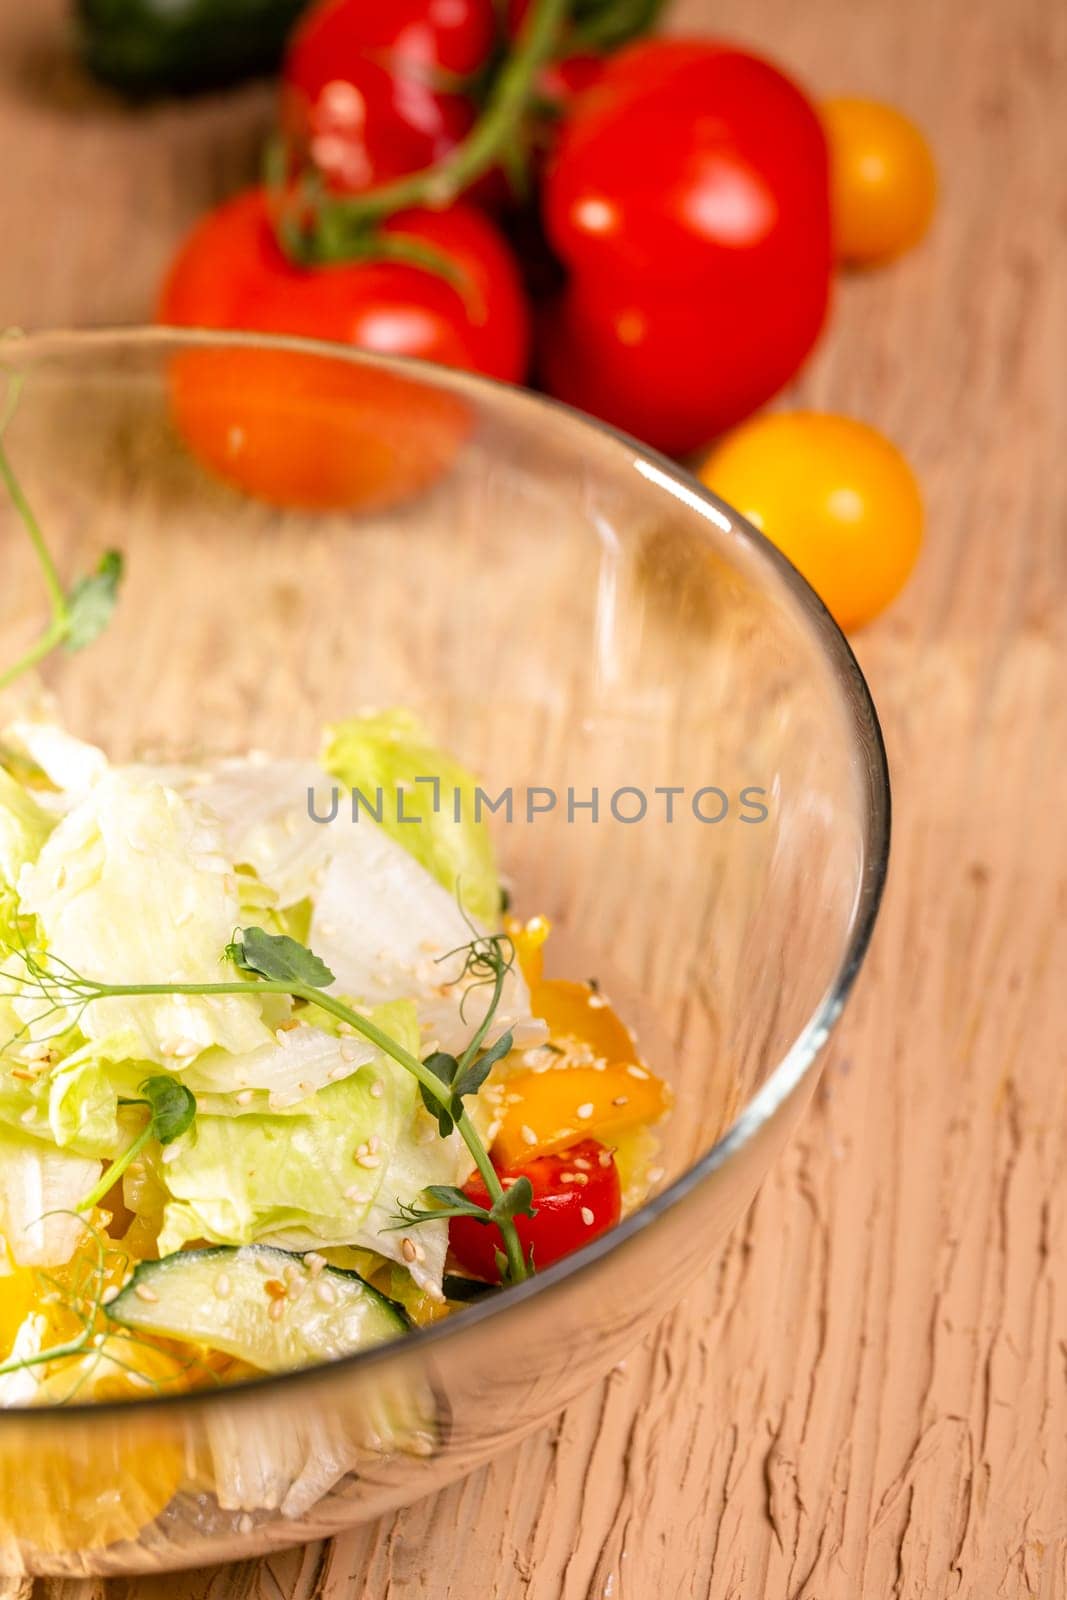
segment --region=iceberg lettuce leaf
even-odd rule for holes
[[[375,1052],[371,1061],[343,1080],[326,1086],[290,1114],[250,1114],[237,1119],[207,1114],[198,1116],[193,1128],[170,1148],[158,1172],[169,1193],[160,1242],[161,1254],[171,1253],[193,1238],[234,1245],[285,1238],[291,1247],[304,1249],[352,1241],[375,1199],[396,1147],[413,1119],[418,1090],[414,1078],[392,1060]],[[375,1010],[373,1020],[407,1050],[418,1049],[418,1028],[414,1006],[404,1002]]]
[[[70,1260],[86,1228],[76,1212],[78,1203],[100,1176],[102,1163],[56,1149],[25,1134],[0,1126],[0,1233],[16,1266],[58,1266]]]
[[[381,827],[419,861],[454,898],[458,897],[469,914],[490,926],[498,926],[501,909],[501,891],[489,832],[484,818],[475,819],[476,778],[449,755],[432,744],[419,719],[407,710],[394,709],[343,721],[327,729],[321,760],[326,772],[365,797],[377,817],[378,794],[381,790]]]
[[[156,782],[110,770],[98,778],[87,796],[56,827],[33,864],[23,867],[17,884],[22,912],[35,914],[51,957],[87,978],[104,983],[208,983],[221,981],[220,957],[239,919],[238,886],[215,819],[201,805]],[[161,996],[104,997],[67,1013],[91,1042],[107,1041],[113,1056],[165,1064],[173,1072],[213,1044],[238,1055],[273,1041],[254,996]],[[44,1023],[40,997],[31,993],[16,1003],[21,1017],[39,1032]]]

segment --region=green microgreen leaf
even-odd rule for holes
[[[102,557],[95,572],[77,582],[67,596],[67,618],[64,646],[69,652],[76,652],[92,644],[106,629],[116,605],[123,572],[123,558],[120,552],[110,549]]]
[[[158,1074],[145,1079],[140,1086],[142,1100],[122,1100],[120,1104],[146,1106],[150,1113],[147,1124],[122,1154],[106,1168],[97,1184],[78,1206],[79,1211],[90,1210],[100,1202],[153,1138],[163,1145],[171,1144],[189,1129],[195,1119],[197,1108],[196,1098],[187,1087],[165,1074]]]
[[[491,1219],[496,1222],[521,1215],[533,1218],[537,1213],[533,1203],[533,1190],[530,1178],[521,1175],[508,1187],[504,1188],[502,1197],[494,1203],[490,1213]]]
[[[424,1083],[420,1088],[422,1101],[427,1110],[437,1121],[441,1138],[447,1138],[453,1130],[455,1119],[450,1107],[442,1104]],[[447,1087],[451,1087],[459,1068],[459,1063],[455,1057],[444,1052],[435,1052],[424,1059],[423,1065]]]
[[[161,1074],[147,1078],[140,1086],[141,1092],[152,1111],[151,1122],[153,1135],[161,1145],[169,1145],[187,1131],[195,1119],[197,1104],[195,1097],[187,1087],[169,1076]]]
[[[238,930],[224,953],[238,969],[275,981],[290,982],[298,986],[323,989],[334,983],[336,977],[326,964],[309,949],[288,935],[270,935],[257,926]]]
[[[467,1096],[476,1094],[487,1079],[494,1064],[509,1054],[513,1047],[513,1033],[508,1029],[501,1037],[458,1076],[454,1085],[455,1096],[460,1100]]]

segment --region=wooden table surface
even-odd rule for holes
[[[645,1346],[546,1432],[442,1496],[335,1542],[236,1568],[112,1585],[112,1600],[202,1600],[222,1593],[265,1600],[562,1600],[705,1596],[720,1600],[926,1600],[1067,1595],[1067,1092],[1065,923],[1067,435],[1063,120],[1067,8],[1036,0],[678,0],[670,26],[720,30],[770,50],[818,91],[887,97],[915,115],[931,136],[943,175],[944,200],[930,241],[896,268],[842,283],[830,334],[790,400],[865,417],[896,438],[918,469],[929,505],[926,551],[905,597],[856,643],[883,717],[895,777],[896,837],[888,897],[866,971],[832,1050],[818,1100],[724,1259]],[[250,173],[271,102],[264,88],[134,116],[86,87],[63,57],[61,0],[0,2],[0,322],[33,326],[144,320],[169,249],[191,217]],[[52,1600],[83,1600],[105,1586],[52,1583]]]

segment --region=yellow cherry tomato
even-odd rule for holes
[[[923,134],[908,118],[890,106],[871,100],[843,97],[824,102],[822,112],[830,148],[832,177],[832,205],[836,255],[845,263],[862,266],[881,263],[911,248],[925,233],[933,215],[937,191],[937,176],[932,154]]]
[[[902,588],[918,556],[922,533],[922,503],[915,477],[899,451],[873,428],[852,419],[828,414],[797,412],[760,416],[726,436],[711,452],[700,470],[701,480],[766,534],[811,584],[843,629],[857,629],[883,610]]]

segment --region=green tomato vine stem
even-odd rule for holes
[[[446,208],[468,187],[502,160],[520,134],[523,120],[536,95],[538,75],[553,57],[562,28],[571,15],[575,0],[534,0],[517,46],[505,59],[491,87],[484,110],[466,138],[438,163],[352,197],[319,200],[310,230],[295,229],[283,219],[278,231],[282,245],[293,258],[308,266],[359,256],[363,242],[375,225],[396,212],[411,207]]]

